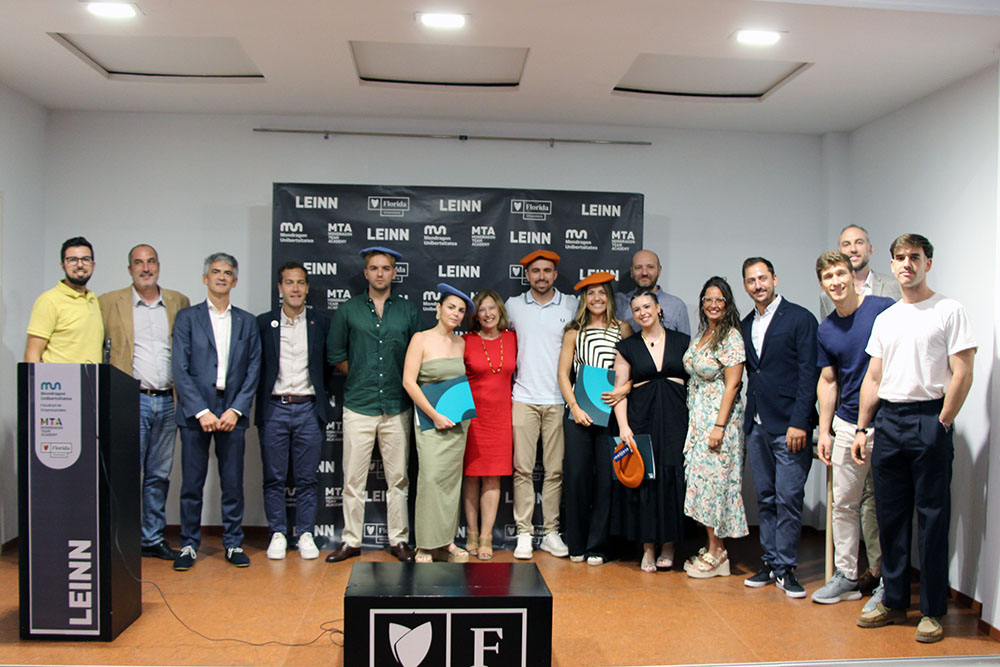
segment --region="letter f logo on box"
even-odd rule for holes
[[[485,645],[484,640],[486,633],[496,633],[498,641],[503,639],[503,628],[495,627],[493,628],[470,628],[474,635],[474,643],[473,647],[474,659],[474,663],[469,667],[488,667],[485,662],[485,651],[489,650],[499,655],[499,641],[495,644],[488,646]]]

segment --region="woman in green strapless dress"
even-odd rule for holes
[[[434,429],[420,430],[419,422],[415,421],[418,468],[414,533],[417,546],[416,562],[430,562],[436,560],[466,563],[470,554],[454,544],[458,526],[467,422],[457,423],[436,411],[421,389],[423,385],[441,382],[465,375],[464,353],[465,341],[454,332],[474,306],[468,296],[443,283],[438,285],[441,297],[437,305],[437,324],[430,329],[416,333],[411,340],[404,360],[403,385],[416,407],[430,418],[434,425]]]

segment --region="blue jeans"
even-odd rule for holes
[[[287,535],[287,522],[285,502],[285,488],[290,454],[292,459],[295,488],[297,536],[307,532],[314,533],[317,507],[317,471],[325,431],[316,414],[314,403],[284,404],[272,399],[272,412],[259,429],[262,463],[264,507],[270,530]]]
[[[165,507],[174,452],[176,435],[175,405],[173,395],[151,396],[140,392],[139,399],[140,414],[139,431],[140,460],[143,472],[142,487],[142,503],[141,540],[142,546],[154,546],[164,540]]]
[[[214,439],[221,491],[221,516],[224,530],[222,539],[223,545],[227,549],[241,546],[243,539],[242,521],[244,509],[243,485],[245,428],[236,427],[232,432],[217,431],[208,433],[198,428],[180,426],[182,450],[182,482],[180,502],[181,534],[181,546],[191,546],[197,550],[201,540],[201,520],[204,488],[208,467],[210,446]],[[226,409],[220,396],[210,408],[218,417]]]
[[[805,482],[812,462],[812,453],[809,445],[794,454],[788,450],[785,435],[774,437],[767,433],[763,426],[755,423],[746,439],[746,449],[757,497],[759,529],[764,562],[779,576],[797,567],[797,558],[801,529],[801,520]]]

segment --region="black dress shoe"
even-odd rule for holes
[[[350,546],[345,542],[341,542],[335,550],[330,553],[326,558],[326,562],[338,562],[360,555],[361,551],[361,547],[354,547]]]
[[[413,562],[414,558],[414,552],[406,542],[400,542],[390,547],[390,553],[401,562]]]
[[[166,541],[164,540],[155,545],[149,546],[143,546],[141,549],[141,555],[144,557],[161,558],[159,559],[174,561],[180,555],[180,551],[171,549]]]

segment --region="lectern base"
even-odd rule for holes
[[[506,563],[428,564],[373,562],[354,563],[345,595],[345,631],[344,664],[353,666],[420,665],[514,667],[551,665],[552,596],[535,564]]]

